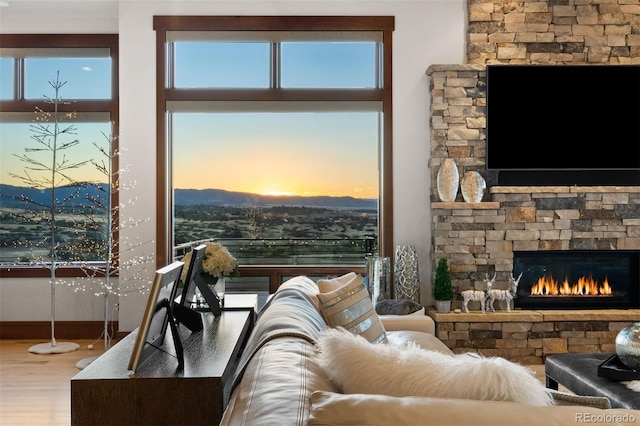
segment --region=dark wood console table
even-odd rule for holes
[[[229,400],[231,383],[243,345],[251,329],[254,313],[249,310],[222,311],[222,316],[216,318],[210,313],[203,313],[204,330],[192,333],[181,325],[179,331],[184,349],[185,370],[179,371],[172,340],[169,330],[161,349],[166,352],[158,351],[134,373],[127,369],[137,330],[131,333],[71,379],[71,425],[99,425],[158,425],[162,424],[183,425],[218,424]]]

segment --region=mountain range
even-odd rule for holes
[[[351,197],[347,196],[336,197],[328,196],[279,196],[229,191],[218,189],[174,189],[174,203],[178,206],[203,205],[216,206],[228,206],[245,207],[249,205],[254,206],[298,206],[328,208],[377,210],[377,200]],[[0,208],[25,208],[25,202],[15,198],[24,196],[38,203],[45,205],[50,203],[51,192],[49,190],[0,184]],[[93,186],[87,186],[81,190],[80,196],[74,200],[73,205],[88,205],[87,196],[94,197],[106,194]],[[73,193],[74,189],[69,187],[61,187],[56,189],[59,199],[61,199]]]

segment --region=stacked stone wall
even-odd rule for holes
[[[554,0],[526,1],[468,0],[467,62],[471,64],[504,63],[616,63],[624,64],[640,63],[640,5],[637,0]]]
[[[498,288],[506,288],[509,275],[513,270],[513,251],[548,250],[640,250],[640,187],[495,187],[495,178],[487,173],[485,159],[485,115],[486,93],[484,89],[486,77],[485,65],[432,65],[428,70],[431,80],[431,156],[429,163],[431,182],[430,194],[432,221],[432,271],[439,257],[448,258],[457,292],[470,288],[483,289],[486,273],[496,271]],[[462,177],[467,171],[477,171],[487,180],[488,189],[481,203],[465,203],[460,192],[455,203],[440,203],[437,191],[437,174],[444,158],[454,158]]]
[[[493,176],[487,174],[485,162],[486,118],[486,64],[640,64],[640,0],[528,0],[524,1],[468,0],[467,56],[465,65],[433,65],[429,67],[431,99],[431,155],[429,161],[431,184],[432,272],[439,258],[448,258],[456,294],[453,308],[461,308],[460,291],[473,288],[484,289],[486,274],[497,273],[495,288],[507,288],[508,278],[513,270],[513,251],[562,250],[640,250],[640,187],[497,187]],[[540,363],[550,354],[572,352],[613,352],[616,332],[640,316],[640,311],[636,309],[612,312],[592,311],[539,312],[527,311],[488,314],[430,313],[436,322],[437,336],[456,352],[476,351],[488,356],[503,356],[524,364]],[[437,191],[437,173],[444,158],[454,158],[461,176],[470,171],[477,171],[485,178],[489,189],[480,203],[465,203],[459,193],[456,202],[440,202]]]

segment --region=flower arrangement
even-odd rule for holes
[[[239,277],[237,260],[225,247],[218,243],[210,242],[206,244],[205,256],[202,265],[203,278],[211,277],[213,282],[221,277]],[[189,264],[192,253],[191,251],[184,256],[183,261],[187,266]],[[183,268],[183,274],[182,279],[185,280],[186,268]]]

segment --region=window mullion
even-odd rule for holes
[[[282,70],[281,61],[281,42],[274,42],[270,44],[271,48],[271,88],[276,89],[281,89],[281,68]]]
[[[25,71],[24,63],[25,59],[20,57],[14,59],[14,100],[25,100],[25,96],[24,69]]]
[[[166,71],[165,76],[165,87],[169,89],[175,88],[175,43],[171,42],[166,44],[166,50],[165,67]]]

